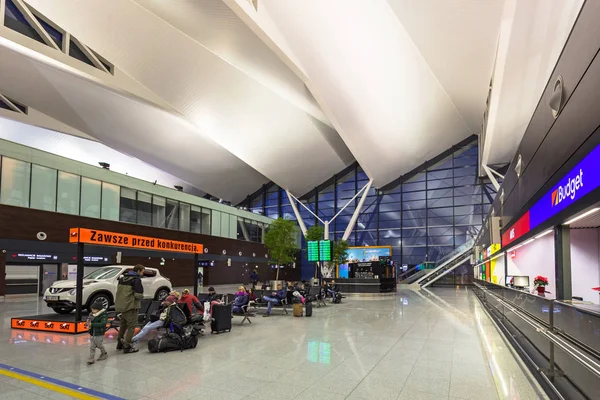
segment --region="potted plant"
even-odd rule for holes
[[[540,275],[534,278],[534,284],[536,287],[539,294],[544,294],[545,292],[545,288],[549,283],[548,278],[547,278]]]
[[[265,235],[265,246],[267,247],[271,261],[275,263],[277,268],[276,273],[275,284],[277,284],[279,280],[279,276],[280,266],[291,263],[295,260],[295,253],[297,246],[295,238],[296,230],[296,225],[293,221],[281,218],[277,218],[269,227]]]
[[[348,251],[349,245],[347,241],[343,240],[339,240],[332,243],[332,260],[335,265],[335,272],[337,278],[339,274],[339,265],[347,263],[349,258]]]

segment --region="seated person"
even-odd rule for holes
[[[235,294],[235,298],[232,305],[232,312],[235,313],[243,313],[243,311],[242,307],[248,304],[249,300],[249,296],[244,286],[240,286],[237,293]]]
[[[251,289],[248,289],[249,302],[255,302],[256,300],[256,295],[254,289],[250,288]]]
[[[267,296],[262,297],[264,298],[264,299],[268,304],[267,310],[265,315],[262,316],[265,317],[269,317],[272,309],[273,304],[280,304],[287,296],[287,290],[283,289],[281,284],[280,283],[277,287],[277,291],[276,292],[272,292],[271,297]]]
[[[292,297],[299,300],[303,305],[305,302],[305,297],[301,294],[299,290],[299,286],[297,283],[293,285],[290,283],[288,283],[288,292],[292,293]]]
[[[210,286],[208,290],[208,296],[206,301],[210,302],[212,304],[213,302],[217,302],[215,303],[218,304],[222,303],[221,298],[222,300],[222,295],[217,294],[214,288],[215,287]]]
[[[179,301],[180,298],[180,293],[178,291],[174,290],[170,292],[169,295],[175,296]]]
[[[190,293],[188,289],[184,289],[181,297],[179,301],[187,304],[188,309],[190,312],[192,318],[192,322],[201,322],[203,313],[203,307],[197,297]]]
[[[327,286],[327,292],[331,295],[332,299],[335,299],[336,295],[339,291],[339,290],[336,283],[335,284],[335,280],[332,280]]]
[[[322,281],[320,289],[319,296],[320,299],[324,299],[326,298],[328,293],[329,293],[327,283],[324,281]]]
[[[151,330],[156,329],[163,327],[168,320],[170,308],[176,305],[178,299],[174,295],[169,295],[165,300],[162,305],[162,311],[158,320],[148,323],[142,328],[138,334],[133,337],[133,344],[135,345],[151,331]]]
[[[263,282],[261,286],[261,290],[266,290],[267,288],[267,282],[265,282],[267,281]]]

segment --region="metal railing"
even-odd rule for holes
[[[557,399],[600,399],[600,313],[580,308],[573,305],[484,281],[474,281],[475,293],[486,309],[508,333],[507,337],[534,371],[537,378]]]
[[[428,286],[436,280],[438,279],[460,265],[470,256],[474,243],[473,239],[469,241],[453,250],[453,251],[446,256],[442,258],[438,261],[439,266],[435,268],[414,283],[424,286]]]

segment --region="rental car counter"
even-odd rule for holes
[[[395,272],[393,266],[382,265],[378,262],[362,262],[358,263],[349,263],[348,278],[339,278],[335,280],[338,287],[342,294],[374,294],[391,292],[395,292],[396,286]]]

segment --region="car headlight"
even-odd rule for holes
[[[74,288],[75,289],[71,289],[69,292],[70,295],[76,295],[76,289]]]

